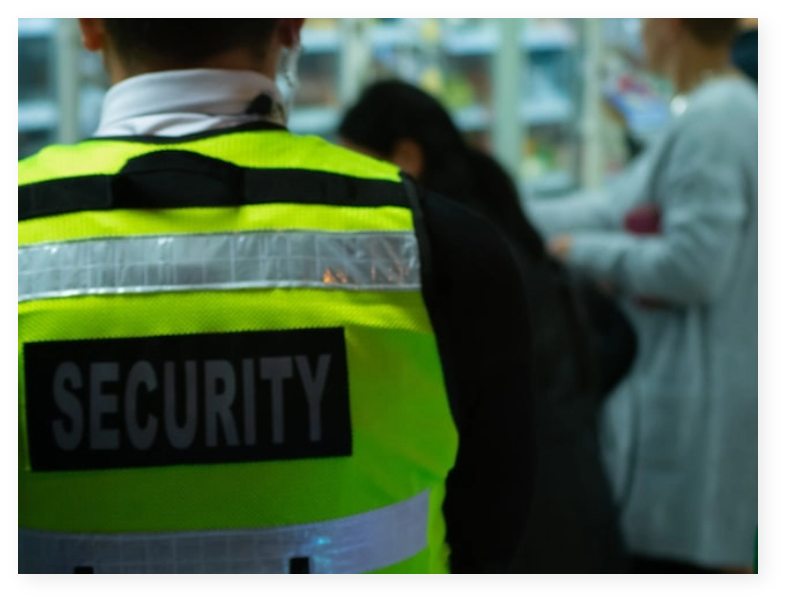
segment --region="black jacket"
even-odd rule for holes
[[[635,334],[613,301],[548,259],[524,258],[532,320],[533,370],[538,376],[534,381],[534,389],[538,458],[533,500],[522,545],[513,569],[517,573],[618,573],[626,571],[626,555],[610,484],[602,464],[598,425],[599,412],[608,393],[627,372],[635,355]]]
[[[451,567],[454,573],[508,572],[522,541],[532,494],[536,457],[529,327],[526,294],[527,289],[514,256],[498,229],[482,215],[437,195],[421,192],[422,228],[416,227],[425,254],[424,297],[436,334],[450,401],[460,436],[457,462],[448,479],[444,509],[447,521],[447,539],[452,550]]]
[[[637,351],[634,331],[614,300],[549,257],[540,236],[531,226],[515,202],[516,193],[502,190],[499,198],[490,199],[467,195],[463,206],[490,218],[500,230],[494,236],[508,244],[521,275],[518,281],[524,285],[523,306],[528,323],[530,360],[528,364],[533,412],[536,470],[531,501],[521,546],[509,571],[519,573],[579,573],[624,572],[626,557],[611,489],[602,464],[597,421],[600,408],[609,393],[628,371]]]

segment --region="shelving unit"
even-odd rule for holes
[[[18,156],[23,157],[35,151],[41,146],[55,141],[58,121],[58,110],[55,72],[53,68],[55,53],[54,43],[57,25],[57,19],[35,18],[37,19],[18,19],[19,50],[18,123]]]
[[[615,19],[604,19],[600,31],[601,44],[600,73],[600,95],[604,110],[607,130],[611,132],[617,129],[617,138],[623,140],[626,133],[635,144],[646,145],[661,131],[670,118],[670,92],[665,82],[650,75],[642,65],[643,51],[640,36],[640,19]],[[602,178],[607,178],[620,171],[628,161],[631,150],[626,148],[626,144],[619,142],[616,149],[615,136],[611,134],[608,138]]]
[[[577,146],[581,103],[582,86],[575,86],[578,56],[578,30],[565,20],[479,19],[387,19],[368,22],[365,34],[371,42],[371,58],[367,81],[395,76],[420,86],[441,99],[453,115],[455,122],[471,141],[495,154],[521,186],[524,196],[543,196],[568,191],[580,182],[579,161],[562,157],[564,164],[538,166],[547,162],[546,144]],[[557,80],[549,78],[549,61],[565,64],[565,78]],[[556,130],[559,125],[562,130],[561,140],[556,142]],[[551,134],[547,138],[540,136],[545,128]]]
[[[517,108],[517,115],[521,130],[518,146],[519,158],[513,169],[519,181],[523,199],[529,201],[533,199],[564,194],[579,186],[582,181],[581,161],[584,151],[579,133],[583,117],[583,97],[586,88],[579,75],[583,57],[579,45],[587,20],[567,19],[526,19],[515,33],[518,41],[518,90],[504,90],[501,94],[521,99]]]
[[[18,129],[20,133],[47,131],[54,130],[57,125],[57,117],[58,111],[55,103],[48,99],[43,98],[24,101],[20,101],[18,107]]]
[[[549,125],[559,123],[565,123],[571,121],[575,116],[575,107],[571,99],[556,95],[553,97],[529,99],[521,103],[520,108],[520,120],[527,123],[531,126]]]
[[[20,18],[18,21],[18,35],[19,39],[24,39],[33,38],[37,39],[50,36],[54,30],[56,19],[48,18]]]
[[[449,31],[446,35],[441,44],[443,50],[446,54],[456,56],[467,56],[490,55],[494,53],[500,43],[500,33],[492,24],[484,24],[472,28],[468,28],[458,31]]]
[[[558,22],[550,24],[542,24],[535,27],[528,27],[521,34],[521,44],[528,50],[532,52],[559,51],[570,50],[577,45],[577,32],[565,23]]]
[[[309,25],[302,30],[302,44],[308,53],[338,53],[341,49],[341,37],[337,24],[327,25],[323,30],[315,27],[316,26]]]
[[[18,19],[19,63],[18,128],[19,136],[18,157],[24,157],[33,153],[45,145],[55,143],[73,143],[90,134],[98,123],[100,108],[107,82],[99,56],[91,55],[82,49],[75,19]]]
[[[302,35],[304,53],[299,64],[299,75],[301,84],[289,123],[290,130],[300,134],[312,134],[333,140],[344,109],[355,97],[359,90],[354,81],[358,72],[354,64],[356,51],[359,42],[355,25],[359,20],[355,18],[309,19]]]
[[[370,29],[370,37],[373,48],[377,51],[393,47],[406,45],[411,43],[411,34],[402,27],[391,25],[380,25]]]

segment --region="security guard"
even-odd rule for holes
[[[96,137],[73,146],[53,146],[19,163],[19,572],[121,572],[404,573],[505,571],[517,546],[529,499],[531,450],[524,293],[511,257],[492,226],[460,207],[421,192],[394,167],[286,130],[282,99],[273,82],[280,53],[297,45],[303,19],[80,19],[85,47],[101,51],[112,81]]]

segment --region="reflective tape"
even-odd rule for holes
[[[365,290],[418,290],[420,286],[420,266],[417,240],[412,232],[251,231],[247,232],[111,238],[40,244],[18,247],[18,301],[77,296],[200,290],[219,290],[261,288],[311,288]]]
[[[334,573],[341,574],[368,572],[386,567],[414,556],[426,547],[429,510],[429,490],[402,502],[368,512],[331,521],[269,528],[241,530],[157,533],[97,534],[75,534],[19,529],[19,573],[254,573],[277,574],[294,572],[294,568],[316,574]]]

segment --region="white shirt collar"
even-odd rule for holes
[[[249,71],[210,69],[192,69],[148,73],[123,80],[108,90],[103,102],[101,119],[95,137],[144,135],[181,136],[219,128],[227,128],[264,119],[284,125],[284,117],[281,110],[275,110],[273,115],[263,117],[244,113],[250,103],[261,94],[266,94],[273,99],[275,107],[281,107],[281,97],[274,82],[260,73]]]

